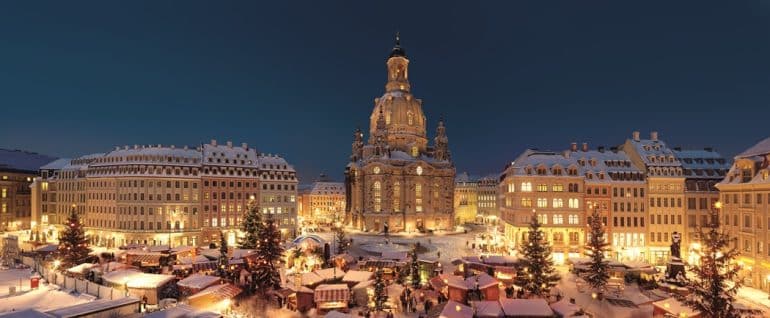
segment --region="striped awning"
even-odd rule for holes
[[[396,267],[397,262],[389,260],[367,260],[365,264],[364,268],[391,268]]]
[[[208,262],[201,262],[192,264],[193,271],[197,272],[200,271],[213,270],[217,270],[218,268],[218,262],[216,261],[210,261]]]
[[[132,262],[138,262],[143,266],[158,266],[160,263],[161,254],[139,254],[137,255],[129,255],[129,256]]]
[[[323,302],[346,302],[350,300],[350,293],[347,285],[343,284],[330,284],[326,285],[321,285],[316,288],[314,294],[314,300],[316,303]]]

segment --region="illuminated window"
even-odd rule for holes
[[[544,214],[538,214],[537,217],[538,222],[541,224],[548,224],[548,215]]]
[[[529,182],[523,182],[520,188],[522,192],[532,192],[532,184]]]
[[[396,213],[400,211],[400,193],[401,191],[400,186],[400,182],[396,181],[394,184],[393,189],[393,209]]]
[[[511,193],[515,191],[515,185],[513,183],[509,183],[508,186],[508,192]]]
[[[415,198],[416,196],[415,208],[416,212],[422,212],[422,187],[420,183],[415,184]]]
[[[579,199],[575,198],[571,198],[573,199],[569,199],[568,204],[570,209],[571,208],[575,209],[579,208]]]
[[[552,201],[552,206],[555,208],[562,208],[563,206],[563,199],[559,198],[554,198]]]
[[[563,215],[559,214],[555,214],[554,216],[553,214],[553,224],[563,224]]]
[[[381,183],[378,181],[376,181],[373,186],[374,198],[374,208],[375,212],[381,212],[382,208],[381,203]]]
[[[548,187],[547,184],[538,184],[537,187],[537,192],[546,192],[548,191]]]
[[[532,199],[528,198],[522,198],[521,201],[521,207],[532,207]]]
[[[538,198],[537,201],[537,207],[542,208],[547,207],[547,198]]]
[[[578,215],[569,215],[569,219],[568,220],[569,224],[577,224],[579,223],[579,219]]]
[[[414,120],[414,116],[412,112],[409,112],[407,113],[408,125],[413,125]]]
[[[4,198],[8,197],[7,196],[7,188],[2,188],[2,192],[0,193],[2,193],[1,197]]]
[[[414,146],[411,149],[412,155],[413,157],[417,157],[419,156],[419,152],[418,147]]]
[[[563,192],[563,184],[553,184],[552,187],[552,191],[555,192]]]

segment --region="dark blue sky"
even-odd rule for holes
[[[353,128],[367,125],[374,98],[382,94],[385,81],[385,59],[392,45],[394,32],[398,29],[411,60],[411,79],[415,96],[423,99],[432,137],[439,116],[446,117],[451,148],[458,170],[479,173],[496,172],[527,147],[565,149],[571,141],[588,141],[592,146],[621,144],[634,130],[657,130],[671,146],[700,147],[712,145],[729,157],[770,135],[770,6],[767,1],[659,1],[617,1],[437,2],[411,1],[395,2],[247,1],[3,1],[0,10],[0,147],[26,149],[63,157],[109,150],[116,144],[197,144],[212,139],[248,142],[264,151],[285,155],[307,182],[323,170],[339,180],[348,157]]]

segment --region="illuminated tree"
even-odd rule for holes
[[[586,278],[587,283],[597,290],[602,290],[607,284],[609,277],[609,263],[605,261],[604,257],[609,245],[606,240],[605,236],[604,227],[597,209],[594,210],[591,216],[590,229],[590,238],[586,248],[590,256],[591,260],[589,264],[589,270],[588,275]]]
[[[65,229],[60,238],[57,253],[64,268],[68,268],[72,266],[78,265],[85,261],[91,251],[88,245],[84,230],[81,223],[78,215],[74,207],[73,207],[65,225]]]
[[[341,226],[335,226],[334,230],[335,232],[335,237],[337,248],[337,254],[342,254],[346,253],[350,243],[349,239],[346,236],[346,234],[343,227]]]
[[[540,297],[547,297],[550,290],[560,279],[559,275],[555,272],[554,265],[551,255],[551,248],[541,228],[541,225],[534,214],[529,225],[529,230],[527,234],[529,240],[522,242],[519,252],[522,256],[516,279],[516,284],[520,286],[527,292],[532,295]]]
[[[415,245],[411,254],[410,270],[412,282],[413,287],[416,289],[420,287],[421,279],[419,269],[418,255],[417,248]]]
[[[719,217],[716,209],[712,209],[711,216],[711,222],[698,230],[697,237],[703,247],[699,253],[699,264],[693,264],[690,269],[694,276],[687,282],[687,288],[691,293],[691,297],[687,298],[686,303],[695,310],[700,312],[702,317],[731,318],[740,316],[734,306],[735,296],[742,284],[738,276],[741,267],[734,261],[739,253],[733,245],[736,240],[719,228]]]
[[[386,302],[387,302],[388,298],[385,288],[385,283],[383,277],[382,278],[383,273],[382,268],[378,268],[375,273],[374,292],[373,301],[374,299],[374,311],[377,312],[382,311]]]
[[[249,203],[249,208],[241,224],[241,230],[244,234],[244,236],[239,243],[239,247],[243,249],[256,249],[259,241],[259,234],[262,229],[262,221],[261,214],[259,210],[259,207],[253,204],[253,199]]]
[[[262,230],[259,234],[259,243],[257,246],[257,266],[255,270],[258,284],[264,290],[271,289],[276,289],[280,287],[280,275],[275,264],[279,261],[283,254],[284,250],[281,244],[281,235],[277,225],[273,219],[272,215],[268,214],[264,222]]]
[[[224,232],[220,231],[220,244],[219,251],[220,249],[219,264],[219,271],[220,277],[225,278],[227,274],[226,271],[227,267],[229,264],[228,248],[228,244],[224,234]]]

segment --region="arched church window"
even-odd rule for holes
[[[414,157],[418,157],[419,155],[419,151],[417,147],[415,146],[414,145],[411,149],[411,155]]]
[[[382,211],[381,200],[381,185],[380,181],[376,181],[373,186],[374,206],[375,213],[376,212],[380,212]]]
[[[407,113],[408,125],[413,125],[414,123],[414,116],[412,112],[409,112]]]
[[[393,203],[392,201],[393,207],[393,211],[398,212],[400,212],[400,186],[400,182],[396,181],[393,186]]]
[[[390,124],[391,122],[391,114],[392,113],[388,112],[386,114],[386,124]]]

